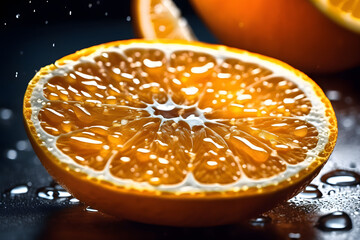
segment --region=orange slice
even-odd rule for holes
[[[315,177],[332,152],[337,136],[336,118],[329,102],[319,87],[304,74],[277,60],[240,50],[208,44],[176,40],[128,40],[109,43],[82,50],[59,60],[53,65],[42,68],[29,83],[24,100],[24,117],[29,137],[38,156],[51,175],[74,196],[89,205],[106,213],[141,222],[179,226],[206,226],[230,223],[253,216],[295,195]]]
[[[181,12],[174,3],[170,0],[134,0],[132,4],[133,4],[133,16],[136,30],[138,35],[143,38],[150,39],[165,38],[172,39],[197,40],[193,33],[189,25],[186,20],[181,16]]]
[[[311,0],[319,9],[336,22],[340,24],[348,29],[360,34],[360,1],[356,0]]]

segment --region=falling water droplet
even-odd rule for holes
[[[344,212],[338,211],[320,217],[316,225],[316,227],[324,231],[339,231],[350,230],[352,227],[352,222],[349,216],[349,215]]]
[[[12,110],[4,108],[2,109],[0,109],[0,118],[3,120],[8,120],[12,118],[13,114]]]
[[[18,185],[14,187],[7,191],[10,195],[15,196],[13,195],[18,195],[27,193],[29,191],[29,187],[25,184],[20,184],[22,185]]]
[[[18,155],[17,151],[13,149],[9,149],[8,151],[7,149],[6,156],[7,158],[11,160],[15,160],[16,159]]]
[[[261,216],[259,217],[250,219],[249,223],[253,226],[258,227],[263,227],[267,224],[271,222],[271,218],[266,216]]]
[[[108,16],[108,12],[105,12],[105,16]]]
[[[54,44],[53,42],[52,47],[55,47],[55,43]]]
[[[87,206],[85,210],[89,212],[97,212],[99,211],[89,206],[88,207]]]
[[[72,11],[70,9],[69,13],[70,17],[72,15]]]
[[[92,3],[89,3],[88,6],[90,8],[92,8]]]
[[[46,19],[45,24],[48,24],[48,20],[47,21]]]
[[[317,185],[311,184],[304,189],[304,191],[297,195],[299,196],[299,197],[307,199],[314,199],[321,198],[323,195],[320,190],[319,190]]]
[[[333,101],[337,101],[341,99],[341,93],[339,91],[335,90],[330,90],[326,92],[326,96],[327,96],[329,100]]]
[[[344,170],[335,170],[326,174],[321,177],[321,181],[330,185],[339,186],[352,186],[356,185],[360,183],[360,175],[352,171]]]
[[[18,72],[15,72],[15,78],[19,77],[18,76]]]
[[[126,19],[126,21],[130,22],[131,20],[131,16],[127,16]]]
[[[355,118],[352,116],[347,116],[349,117],[344,117],[341,121],[342,126],[344,126],[346,128],[350,128],[354,126],[356,122]]]
[[[30,150],[30,144],[28,140],[19,140],[18,142],[17,140],[16,146],[17,150],[21,151]]]
[[[20,14],[16,14],[16,18],[19,19],[20,18]]]
[[[346,97],[345,97],[344,101],[346,102],[344,103],[351,104],[353,103],[353,101],[352,97],[348,96]]]

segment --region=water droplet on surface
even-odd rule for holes
[[[58,192],[58,197],[61,198],[67,198],[72,196],[70,193],[64,190],[60,190],[56,191]]]
[[[13,195],[18,195],[27,193],[29,191],[29,187],[27,185],[23,184],[19,185],[18,185],[14,187],[8,191],[11,194],[9,195],[15,196]]]
[[[288,237],[290,238],[288,239],[300,239],[301,238],[301,234],[299,233],[289,233]]]
[[[63,200],[70,199],[71,201],[72,195],[69,193],[59,185],[55,183],[54,183],[50,185],[52,186],[44,187],[43,187],[37,190],[37,196],[44,199],[51,200]]]
[[[354,163],[350,163],[350,168],[356,168],[356,164]]]
[[[321,198],[323,195],[316,185],[312,184],[310,184],[302,191],[304,192],[299,193],[298,196],[305,199],[314,199]]]
[[[99,211],[89,206],[88,207],[87,206],[85,210],[89,212],[97,212]]]
[[[336,191],[334,190],[329,190],[327,194],[330,196],[336,193]]]
[[[351,186],[358,185],[360,182],[360,175],[352,171],[344,170],[334,170],[322,176],[320,180],[325,183],[330,185],[337,186]]]
[[[271,218],[270,217],[263,216],[259,217],[250,219],[249,223],[253,226],[258,227],[263,227],[267,224],[271,222]]]
[[[76,198],[71,198],[69,201],[72,203],[79,203],[80,201]]]
[[[6,157],[11,160],[15,160],[16,159],[18,155],[16,150],[12,149],[9,149],[6,153]]]
[[[317,228],[324,231],[344,231],[352,229],[352,222],[349,216],[349,215],[344,212],[338,211],[320,217],[316,225]]]
[[[57,197],[54,195],[56,195],[55,191],[51,188],[49,187],[43,187],[45,188],[40,188],[37,192],[37,196],[40,198],[49,200],[53,200]]]

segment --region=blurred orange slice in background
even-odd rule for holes
[[[258,214],[295,195],[315,177],[332,152],[337,138],[337,125],[335,115],[329,101],[319,87],[305,75],[282,62],[271,58],[223,46],[176,40],[126,40],[99,45],[79,51],[41,69],[29,83],[24,100],[24,116],[27,132],[38,157],[51,175],[72,194],[81,201],[108,214],[145,223],[179,226],[208,226],[232,223]]]
[[[356,0],[269,0],[226,0],[191,0],[192,4],[212,32],[222,44],[240,48],[277,58],[307,73],[331,73],[346,70],[360,65],[360,2]],[[195,39],[186,21],[180,17],[179,10],[171,0],[135,0],[133,3],[135,26],[139,36],[148,39],[164,38],[173,39]]]
[[[193,33],[189,25],[186,20],[181,16],[181,12],[174,3],[170,0],[133,0],[132,4],[133,12],[133,16],[135,29],[138,35],[143,38],[148,39],[166,38],[170,39],[197,40]]]
[[[311,0],[318,8],[335,21],[345,27],[352,31],[356,32],[360,35],[360,1],[356,0]]]
[[[267,55],[281,60],[307,73],[333,73],[360,66],[360,35],[350,31],[331,20],[329,15],[350,28],[356,29],[359,23],[358,14],[359,4],[351,0],[312,0],[270,0],[226,0],[190,0],[194,7],[212,32],[223,44]],[[347,4],[337,4],[342,2]],[[322,11],[314,6],[318,6]]]

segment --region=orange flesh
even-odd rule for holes
[[[108,165],[111,175],[123,179],[131,179],[138,182],[148,182],[153,185],[181,183],[190,172],[199,183],[215,183],[226,184],[236,182],[244,174],[251,179],[269,178],[286,170],[286,164],[297,164],[305,160],[307,151],[317,146],[318,133],[315,127],[300,118],[310,112],[311,104],[303,92],[292,82],[282,77],[271,76],[271,71],[255,64],[233,59],[225,59],[222,64],[218,64],[213,56],[202,52],[184,51],[175,51],[169,58],[159,49],[133,49],[125,50],[123,56],[116,52],[107,51],[95,58],[95,62],[81,62],[63,76],[53,76],[44,87],[44,96],[49,100],[38,114],[42,129],[52,135],[58,136],[56,146],[77,163],[100,171]],[[190,124],[193,119],[204,124]]]
[[[329,4],[337,7],[343,11],[349,13],[351,13],[354,17],[359,18],[360,18],[360,3],[359,1],[339,0],[329,0]]]

